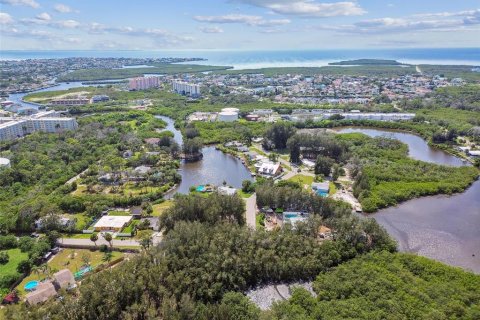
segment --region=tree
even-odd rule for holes
[[[332,159],[327,157],[322,156],[318,156],[315,163],[315,166],[314,170],[315,174],[322,174],[326,176],[329,176],[330,174],[333,163],[334,163]]]
[[[265,146],[269,147],[268,142],[273,144],[274,148],[279,149],[285,149],[287,146],[287,141],[290,137],[294,135],[295,131],[293,124],[286,122],[276,122],[269,128],[267,130],[264,137],[264,141],[267,145]]]
[[[242,183],[242,191],[245,193],[250,193],[255,191],[255,186],[253,182],[249,180],[244,180]]]
[[[108,232],[104,234],[104,239],[108,242],[109,242],[111,248],[112,246],[112,242],[113,238],[111,233]]]
[[[150,233],[148,232],[147,232],[143,234],[140,240],[140,244],[144,250],[147,250],[153,243],[152,237]]]
[[[5,252],[0,252],[0,265],[7,264],[9,261],[9,257],[8,252],[4,251]]]
[[[90,236],[90,239],[94,244],[96,248],[96,242],[98,239],[98,235],[96,233],[92,233]]]
[[[23,260],[22,262],[21,260],[17,266],[17,271],[22,274],[27,274],[30,272],[32,265],[30,261],[28,260]]]

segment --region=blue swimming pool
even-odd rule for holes
[[[318,191],[317,189],[316,194],[323,197],[328,197],[328,192],[323,191],[319,190]]]
[[[29,281],[29,282],[25,284],[24,289],[28,291],[32,291],[35,290],[39,283],[38,281],[34,280],[33,281]]]
[[[206,187],[203,185],[199,185],[196,189],[197,192],[204,192]]]

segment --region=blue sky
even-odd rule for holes
[[[480,1],[476,0],[360,0],[356,1],[310,0],[148,0],[63,0],[59,2],[43,0],[0,0],[0,50],[94,49],[128,49],[132,50],[181,49],[327,49],[350,48],[404,48],[427,47],[480,47]]]

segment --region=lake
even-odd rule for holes
[[[175,193],[188,194],[191,186],[195,186],[210,183],[208,184],[220,185],[225,181],[229,185],[236,188],[241,188],[243,180],[248,180],[253,181],[250,172],[240,160],[230,155],[217,150],[212,146],[207,146],[202,149],[203,159],[195,162],[188,162],[182,161],[179,173],[181,174],[182,180],[176,189],[167,196],[171,196]],[[183,141],[181,132],[175,128],[173,119],[163,116],[155,116],[168,124],[165,130],[171,131],[174,135],[175,141],[181,145]]]

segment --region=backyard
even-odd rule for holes
[[[6,276],[15,275],[19,272],[17,272],[17,267],[20,262],[24,260],[28,259],[28,253],[24,253],[19,249],[10,249],[8,250],[3,250],[0,252],[7,252],[7,253],[9,257],[9,261],[5,264],[0,264],[0,276]]]
[[[52,274],[63,269],[68,269],[73,273],[79,271],[86,261],[94,268],[106,261],[103,261],[105,255],[103,252],[84,249],[63,249],[50,260],[47,264],[50,269]],[[24,286],[28,282],[34,280],[42,280],[46,278],[46,274],[38,269],[38,272],[34,271],[21,282],[17,287],[17,289],[21,295],[25,294]],[[115,260],[123,256],[122,252],[112,251],[111,261]]]

